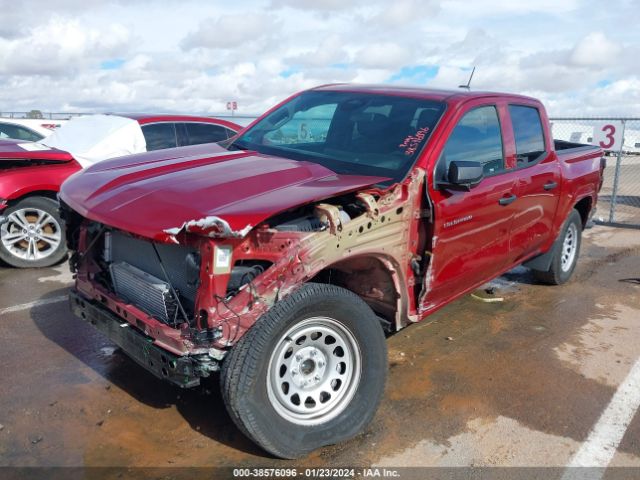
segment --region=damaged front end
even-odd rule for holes
[[[192,220],[183,224],[182,226],[164,230],[164,233],[170,236],[171,240],[178,243],[174,238],[182,233],[192,233],[199,234],[211,237],[226,238],[243,238],[250,232],[253,227],[249,224],[241,230],[235,231],[232,229],[228,222],[221,218],[216,216],[209,216],[196,220]]]
[[[71,308],[76,315],[88,321],[105,334],[135,360],[157,376],[183,387],[198,385],[200,377],[205,377],[217,369],[228,341],[221,339],[227,329],[222,321],[214,321],[219,303],[264,271],[268,262],[259,261],[231,267],[232,244],[216,241],[206,236],[187,233],[187,229],[174,233],[181,239],[168,243],[153,241],[86,219],[61,202],[63,215],[66,223],[69,246],[73,253],[70,260],[71,269],[76,277],[75,291],[70,296]],[[222,274],[226,278],[224,290],[220,290],[219,278]]]
[[[417,226],[424,211],[424,173],[418,169],[407,181],[384,192],[370,188],[293,208],[273,216],[255,226],[233,231],[223,218],[211,216],[187,222],[173,229],[165,229],[162,241],[129,233],[83,217],[62,202],[70,248],[73,252],[70,265],[76,276],[76,288],[71,297],[71,305],[75,314],[93,324],[135,360],[157,376],[185,388],[197,385],[200,379],[217,370],[227,351],[238,342],[251,326],[278,301],[308,281],[330,283],[352,290],[371,306],[386,331],[394,331],[417,319],[416,299],[420,291],[428,257],[416,254],[425,246],[425,235],[420,235]]]

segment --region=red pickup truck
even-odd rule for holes
[[[539,100],[517,95],[377,86],[327,85],[296,94],[262,116],[240,134],[218,147],[189,147],[182,158],[157,152],[104,161],[66,181],[60,193],[77,280],[69,301],[74,312],[106,334],[132,358],[159,377],[182,387],[198,386],[200,379],[219,369],[222,393],[231,417],[245,434],[275,456],[293,458],[358,434],[371,420],[383,395],[387,366],[385,336],[425,317],[460,296],[517,265],[529,265],[545,283],[560,284],[570,279],[578,257],[582,231],[594,211],[605,165],[598,147],[553,141],[546,113]]]

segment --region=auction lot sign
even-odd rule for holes
[[[594,126],[593,144],[599,146],[605,150],[612,151],[618,151],[622,147],[623,137],[623,124],[619,121],[608,121]]]

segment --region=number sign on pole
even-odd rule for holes
[[[607,121],[607,122],[594,126],[594,131],[593,144],[599,146],[607,151],[619,151],[622,146],[623,138],[623,129],[622,122],[618,121]]]

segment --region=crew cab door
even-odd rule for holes
[[[515,211],[514,202],[516,194],[518,173],[507,167],[506,156],[513,153],[506,150],[501,126],[506,118],[505,105],[475,103],[468,106],[456,116],[456,123],[447,140],[437,161],[434,171],[434,187],[431,193],[434,213],[434,234],[430,268],[426,280],[426,294],[422,300],[422,310],[428,310],[497,275],[506,267],[509,257],[510,230]],[[452,161],[476,161],[483,165],[484,177],[480,183],[468,191],[458,190],[438,186],[437,181],[446,179],[448,167]]]
[[[535,253],[547,250],[553,241],[553,229],[555,213],[558,206],[561,178],[560,166],[550,138],[545,138],[543,125],[545,121],[537,105],[509,104],[508,109],[510,120],[508,125],[512,128],[516,154],[516,168],[518,172],[517,189],[517,199],[514,203],[515,213],[511,232],[510,255],[510,263],[516,263]]]

